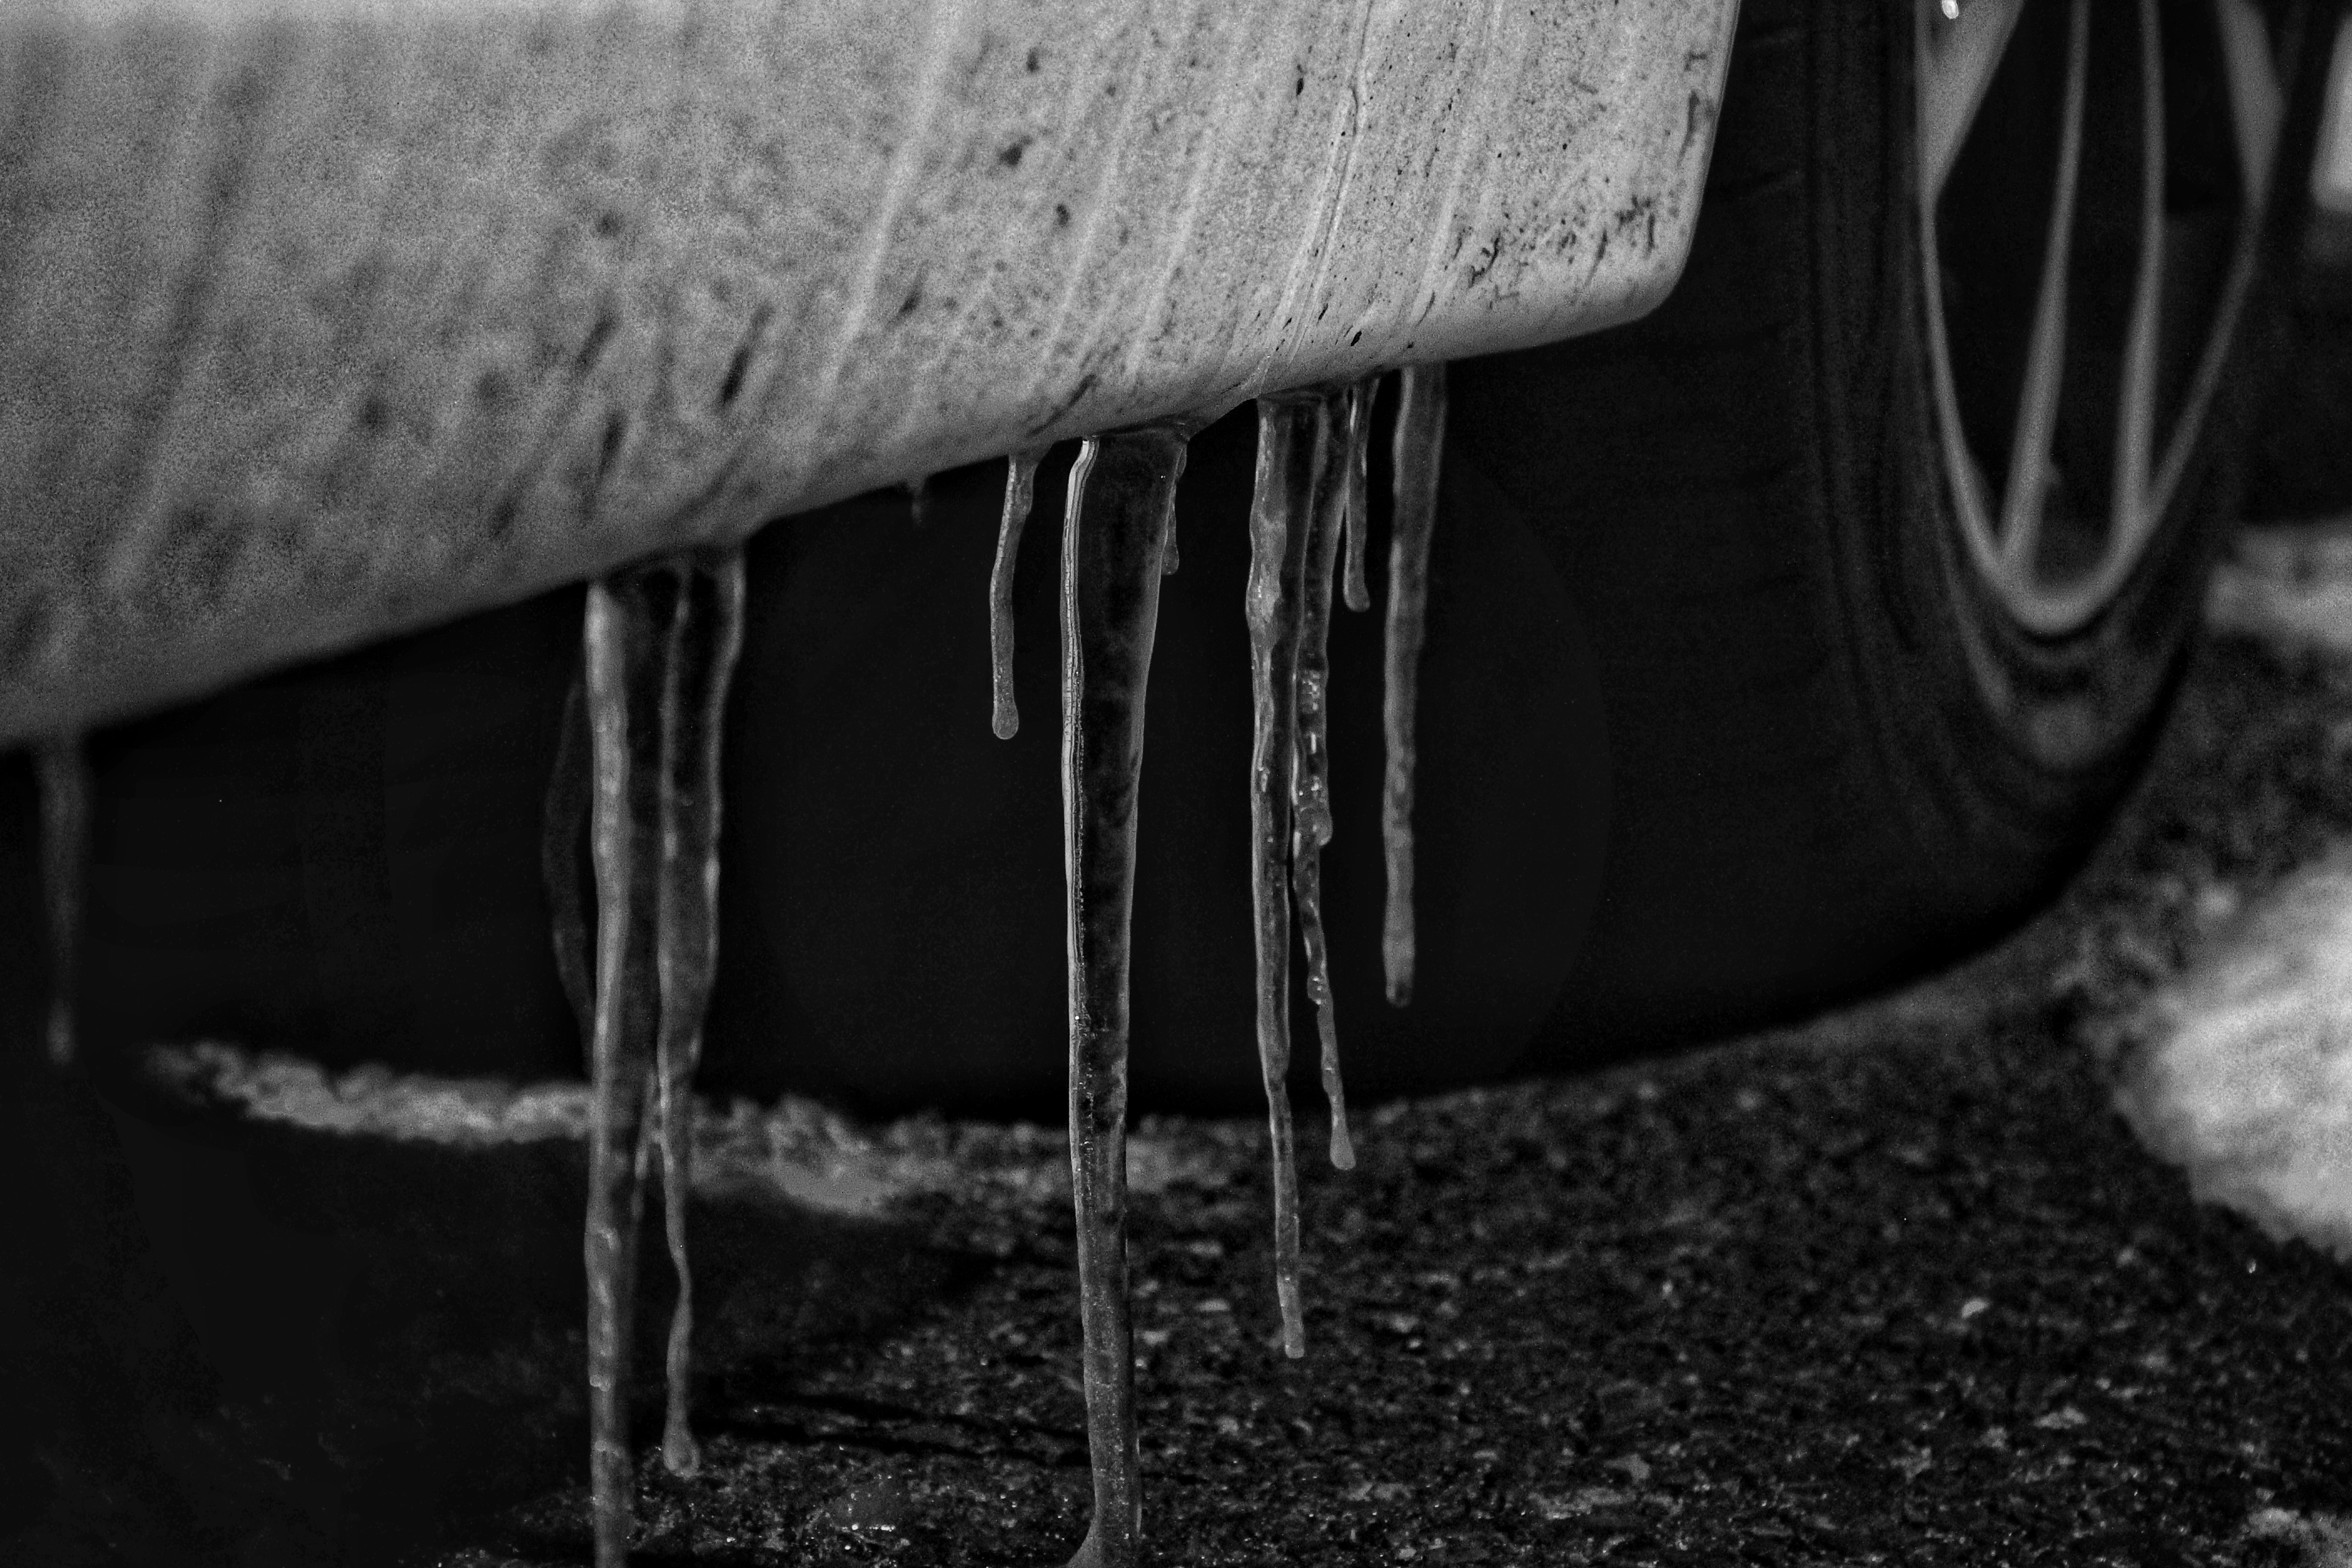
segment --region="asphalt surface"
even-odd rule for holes
[[[1937,980],[1802,1027],[1612,1072],[1359,1110],[1357,1171],[1302,1160],[1308,1358],[1286,1363],[1276,1346],[1263,1123],[1157,1120],[1142,1129],[1132,1222],[1148,1533],[1164,1563],[1842,1563],[2274,1564],[2352,1562],[2352,1267],[2193,1196],[2188,1176],[2145,1153],[2112,1105],[2151,994],[2216,923],[2352,833],[2352,658],[2232,635],[2203,648],[2148,782],[2061,903],[1999,949]],[[400,1096],[389,1079],[332,1086],[342,1129],[213,1110],[161,1135],[123,1120],[136,1197],[214,1381],[140,1419],[153,1462],[187,1516],[167,1530],[138,1485],[20,1483],[7,1563],[440,1563],[467,1568],[587,1562],[578,1150],[561,1099],[442,1110],[404,1139],[352,1108]],[[643,1563],[1062,1563],[1083,1534],[1087,1504],[1066,1156],[1053,1131],[919,1122],[860,1133],[798,1112],[796,1179],[744,1121],[698,1190],[699,1476],[640,1478]],[[658,1244],[649,1240],[638,1366],[650,1375],[669,1290]],[[1320,1107],[1299,1103],[1302,1154],[1319,1150]],[[227,1052],[199,1098],[254,1068]],[[639,1420],[657,1436],[659,1392],[645,1378]]]

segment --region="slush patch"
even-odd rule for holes
[[[2352,1521],[2325,1513],[2300,1514],[2284,1508],[2269,1507],[2256,1510],[2247,1521],[2246,1534],[2252,1540],[2276,1542],[2301,1549],[2301,1568],[2352,1568]]]
[[[2206,622],[2217,629],[2352,655],[2352,523],[2243,528],[2233,542],[2230,554],[2217,566],[2207,601]]]
[[[2152,993],[2135,1032],[2141,1042],[2116,1087],[2116,1105],[2145,1145],[2160,1157],[2187,1170],[2197,1197],[2241,1211],[2274,1236],[2296,1235],[2345,1260],[2352,1260],[2352,847],[2295,871],[2209,935],[2191,964]]]

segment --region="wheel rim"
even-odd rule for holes
[[[2284,103],[2255,0],[2139,0],[2135,11],[2064,0],[2029,8],[2020,0],[1916,0],[1919,240],[1933,415],[1946,485],[1966,567],[2020,626],[2042,637],[2065,637],[2093,622],[2120,597],[2179,497],[2252,277]]]

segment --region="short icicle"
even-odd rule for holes
[[[691,1475],[700,1467],[689,1421],[689,1377],[693,1292],[686,1232],[687,1203],[691,1184],[692,1083],[701,1052],[703,1022],[716,972],[720,808],[719,767],[726,694],[741,642],[745,593],[743,553],[739,547],[689,556],[671,633],[663,720],[661,876],[656,900],[656,967],[659,996],[656,1103],[667,1238],[677,1289],[667,1346],[667,1411],[662,1456],[672,1474]]]
[[[1414,851],[1412,825],[1416,753],[1415,731],[1418,676],[1423,637],[1431,541],[1433,531],[1445,420],[1445,374],[1443,363],[1402,369],[1393,441],[1394,510],[1391,539],[1386,628],[1383,713],[1386,754],[1382,816],[1386,887],[1382,950],[1387,1000],[1393,1005],[1407,1005],[1413,987],[1416,942],[1413,905]]]
[[[50,992],[46,1030],[47,1053],[54,1067],[70,1067],[77,1054],[75,1012],[79,952],[89,856],[91,783],[86,754],[79,735],[65,735],[44,742],[35,748],[41,834],[41,859],[51,962]]]
[[[1326,935],[1319,910],[1319,854],[1334,835],[1328,777],[1328,636],[1341,532],[1349,525],[1349,507],[1361,505],[1346,469],[1354,459],[1352,434],[1339,417],[1326,417],[1318,430],[1317,492],[1307,531],[1296,668],[1297,732],[1290,877],[1307,966],[1307,989],[1318,1015],[1321,1077],[1331,1115],[1329,1158],[1339,1170],[1353,1169],[1355,1160],[1347,1123]],[[1355,388],[1347,395],[1347,417],[1355,416]]]
[[[992,731],[998,739],[1010,740],[1018,732],[1019,718],[1013,683],[1014,640],[1013,603],[1018,547],[1034,500],[1035,474],[1049,447],[1033,447],[1009,455],[998,541],[990,580],[990,618],[992,702]]]
[[[1347,543],[1344,602],[1350,612],[1362,613],[1370,607],[1366,559],[1369,549],[1368,469],[1373,405],[1379,380],[1376,374],[1349,383],[1344,395],[1345,425],[1344,474]]]
[[[624,1568],[632,1531],[632,1468],[628,1440],[629,1357],[644,1176],[660,1158],[669,1250],[680,1281],[668,1343],[669,1405],[663,1454],[672,1470],[692,1469],[696,1459],[685,1409],[691,1295],[684,1237],[691,1082],[716,957],[718,767],[725,691],[740,643],[744,592],[740,550],[720,548],[625,569],[590,584],[584,625],[584,701],[592,743],[592,831],[598,919],[591,1039],[592,1090],[586,1236],[592,1500],[596,1568]]]
[[[1258,400],[1259,438],[1250,524],[1252,557],[1244,605],[1252,654],[1254,730],[1251,784],[1252,897],[1256,961],[1256,1033],[1267,1104],[1274,1164],[1276,1285],[1285,1353],[1294,1359],[1305,1354],[1299,1295],[1299,1231],[1293,1134],[1286,1089],[1291,915],[1286,873],[1292,828],[1297,734],[1297,675],[1306,549],[1331,411],[1325,394],[1272,395]]]
[[[1072,1568],[1130,1568],[1140,1560],[1141,1500],[1126,1242],[1126,1132],[1130,931],[1146,686],[1176,487],[1184,465],[1188,426],[1162,424],[1088,439],[1073,467],[1068,486],[1062,558],[1063,772],[1070,1047],[1069,1129],[1080,1281],[1084,1383],[1094,1489],[1094,1517]]]

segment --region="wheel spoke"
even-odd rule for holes
[[[2005,52],[2021,10],[2022,0],[1973,0],[1956,19],[1947,20],[1934,0],[1918,0],[1926,13],[1919,99],[1924,196],[1930,204],[1939,197],[1996,68]]]
[[[2262,223],[2269,204],[2279,135],[2284,110],[2284,94],[2264,21],[2254,0],[2215,0],[2241,181],[2241,229],[2230,271],[2192,379],[2165,444],[2164,457],[2148,490],[2148,507],[2158,518],[2168,512],[2213,395],[2252,279]]]
[[[2135,563],[2155,523],[2155,509],[2149,506],[2158,370],[2158,334],[2165,245],[2165,127],[2161,45],[2155,0],[2141,0],[2142,201],[2138,263],[2120,388],[2109,544],[2100,574],[2102,586]]]
[[[2229,89],[2243,205],[2250,212],[2264,205],[2284,110],[2284,96],[2268,39],[2266,25],[2254,0],[2214,0]]]
[[[2081,165],[2084,107],[2087,95],[2088,0],[2074,0],[2070,19],[2067,80],[2058,165],[2034,319],[2011,452],[2000,531],[2000,566],[2006,576],[2031,578],[2049,487],[2047,478],[2064,366],[2068,283]]]
[[[2018,7],[1982,0],[1954,25],[1937,21],[1940,0],[1921,0],[1916,8],[1921,177],[1917,186],[1929,374],[1954,517],[1968,562],[2022,628],[2041,637],[2075,633],[2116,602],[2175,504],[2248,293],[2274,174],[2284,97],[2259,0],[2213,0],[2217,50],[2199,60],[2177,49],[2174,66],[2210,69],[2226,87],[2240,200],[2236,237],[2209,317],[2185,321],[2182,308],[2211,257],[2168,255],[2199,215],[2178,218],[2167,209],[2170,162],[2197,154],[2169,147],[2164,40],[2155,0],[2137,0],[2139,101],[2138,222],[2129,232],[2133,277],[2115,382],[2066,389],[2070,275],[2076,264],[2074,233],[2088,130],[2129,136],[2131,121],[2087,127],[2090,0],[2074,0],[2069,12],[2067,74],[2047,233],[2020,380],[2009,462],[1996,517],[1960,416],[1937,236],[1944,189],[2008,44]],[[2042,569],[2061,395],[2098,397],[2114,386],[2113,466],[2103,519],[2104,543],[2095,565],[2050,581]],[[2158,408],[2168,377],[2187,370],[2171,414]]]

